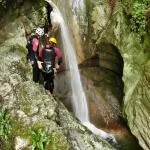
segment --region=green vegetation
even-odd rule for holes
[[[50,140],[50,144],[45,146],[45,149],[48,150],[67,150],[68,148],[67,139],[63,137],[60,135],[56,135],[56,133],[50,133],[52,134],[48,134],[50,135],[48,136]]]
[[[140,2],[136,2],[133,4],[133,8],[131,12],[132,17],[131,18],[131,27],[132,31],[133,31],[140,34],[140,35],[144,35],[145,33],[145,24],[146,26],[145,14],[147,6],[147,3],[146,2],[142,3]]]
[[[66,150],[68,146],[67,141],[68,140],[61,135],[57,135],[54,131],[54,133],[46,134],[44,131],[44,127],[42,127],[37,124],[35,124],[31,130],[29,126],[24,126],[19,122],[17,118],[14,118],[10,120],[10,114],[6,115],[5,107],[4,105],[0,114],[0,130],[1,128],[0,132],[1,139],[0,144],[0,149],[3,150],[11,150],[14,146],[15,141],[14,141],[16,137],[19,137],[24,139],[28,139],[30,144],[32,145],[32,150],[37,150],[35,149],[42,150]]]
[[[148,8],[148,6],[149,0],[136,0],[134,1],[126,2],[122,3],[124,4],[124,9],[126,13],[129,18],[131,31],[135,33],[137,33],[137,35],[141,37],[145,35],[146,33],[146,19],[145,15]]]
[[[32,146],[32,150],[38,149],[39,150],[66,150],[68,146],[67,141],[65,138],[63,138],[55,133],[47,134],[40,128],[38,128],[34,127],[33,129],[29,130],[30,140]]]
[[[2,108],[1,112],[0,113],[0,149],[3,150],[11,150],[14,146],[15,140],[14,142],[16,136],[24,137],[24,138],[28,136],[26,132],[24,131],[27,131],[27,128],[22,126],[17,120],[11,118],[11,121],[10,118],[10,114],[6,114],[6,108],[5,104]]]
[[[8,140],[8,138],[10,130],[10,114],[6,114],[6,108],[5,104],[2,108],[1,112],[0,113],[0,136],[2,140]]]
[[[50,141],[43,130],[42,132],[42,129],[34,130],[36,129],[32,130],[29,130],[29,133],[31,137],[32,146],[32,150],[35,150],[37,148],[40,150],[44,150],[44,149],[45,143],[46,145],[49,144]]]

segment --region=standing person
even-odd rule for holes
[[[32,66],[33,70],[33,81],[37,83],[38,81],[39,83],[40,71],[37,64],[38,57],[39,53],[39,49],[40,39],[41,37],[44,33],[44,29],[38,27],[35,32],[35,35],[33,35],[27,39],[27,43],[26,47],[28,50],[27,58],[28,64],[29,62]]]
[[[60,65],[62,62],[62,57],[59,49],[57,48],[56,47],[57,42],[55,38],[50,38],[48,43],[46,43],[46,45],[40,50],[39,54],[39,58],[38,65],[39,69],[41,69],[43,74],[44,80],[44,88],[50,91],[50,93],[54,96],[54,68],[59,69]],[[55,58],[57,57],[58,61],[58,63],[55,62]]]

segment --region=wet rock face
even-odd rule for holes
[[[136,84],[134,91],[128,98],[129,102],[127,101],[126,100],[125,110],[126,116],[128,120],[129,125],[133,133],[139,140],[139,142],[144,149],[147,150],[149,149],[150,145],[150,143],[148,139],[149,135],[148,130],[149,132],[149,128],[150,120],[149,115],[150,111],[149,110],[150,106],[149,99],[150,95],[149,93],[150,89],[149,85],[150,81],[150,74],[149,69],[150,71],[149,64],[150,66],[150,61],[148,61],[142,74],[142,75],[139,80]],[[130,92],[132,92],[131,90]]]
[[[97,45],[98,52],[99,58],[99,63],[100,67],[105,68],[113,72],[121,78],[123,74],[123,68],[124,62],[123,64],[123,59],[119,51],[119,49],[113,45],[108,43],[102,43],[99,45]]]
[[[72,100],[71,101],[72,97],[71,86],[70,80],[70,76],[69,71],[65,71],[58,73],[55,79],[55,89],[56,93],[59,98],[67,108],[70,112],[73,112]]]

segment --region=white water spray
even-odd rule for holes
[[[69,0],[69,2],[72,8],[73,18],[74,18],[74,22],[77,24],[78,21],[77,20],[79,13],[81,10],[82,9],[83,11],[84,5],[84,0]]]
[[[71,78],[72,96],[72,100],[75,116],[86,126],[94,133],[103,137],[104,138],[112,138],[115,142],[115,138],[112,135],[105,132],[104,131],[97,128],[92,124],[90,123],[88,115],[88,107],[85,95],[81,82],[79,71],[76,58],[75,51],[72,45],[69,37],[69,33],[67,27],[59,10],[53,2],[49,0],[50,1],[48,1],[53,8],[53,13],[52,11],[51,16],[53,21],[51,22],[55,22],[59,23],[61,29],[61,33],[63,45],[65,53],[66,60],[68,64]]]

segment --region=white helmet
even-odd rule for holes
[[[44,29],[43,29],[39,27],[38,27],[35,32],[37,34],[41,36],[44,35]]]

